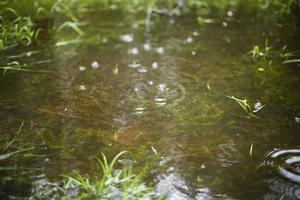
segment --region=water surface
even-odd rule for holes
[[[22,72],[14,73],[8,72],[0,78],[0,106],[0,128],[3,138],[11,138],[23,120],[24,124],[19,140],[24,143],[34,145],[37,156],[26,159],[16,159],[17,166],[26,170],[16,170],[15,178],[4,181],[0,191],[12,197],[30,197],[34,185],[46,180],[59,180],[61,175],[76,169],[83,173],[90,173],[96,170],[95,160],[103,151],[110,157],[123,150],[130,150],[136,157],[136,165],[140,168],[148,167],[146,181],[155,187],[156,193],[167,194],[168,199],[300,199],[299,174],[299,136],[300,124],[296,122],[295,117],[300,117],[300,92],[299,67],[283,65],[274,57],[272,66],[258,66],[247,53],[255,44],[263,44],[266,37],[274,49],[279,49],[286,45],[292,50],[297,51],[299,40],[297,26],[293,21],[276,24],[269,18],[244,16],[222,19],[217,18],[216,23],[199,25],[193,15],[174,18],[161,17],[159,22],[152,25],[150,30],[143,25],[144,16],[130,15],[114,12],[87,12],[79,19],[87,23],[83,28],[86,34],[76,41],[70,32],[61,32],[45,43],[24,50],[32,53],[21,55],[24,49],[14,49],[1,57],[20,55],[16,58],[21,63],[27,63],[33,69],[43,69],[48,73]],[[252,107],[258,101],[267,106],[257,113],[258,118],[249,118],[237,103],[226,97],[232,95],[249,101]],[[276,149],[281,150],[297,149],[295,153],[284,152],[284,157],[276,155]],[[287,159],[289,166],[280,168]],[[115,132],[119,132],[118,140],[114,138]],[[281,169],[292,173],[292,177],[285,173]],[[264,68],[263,72],[257,68]],[[124,163],[129,160],[120,160]]]

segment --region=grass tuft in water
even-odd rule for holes
[[[237,98],[234,96],[226,96],[229,98],[233,100],[239,104],[242,109],[246,112],[248,116],[256,118],[259,118],[254,114],[252,113],[256,111],[257,110],[252,109],[252,108],[250,104],[249,105],[246,99],[241,99]]]
[[[145,200],[154,198],[154,192],[153,188],[147,187],[142,181],[142,174],[137,175],[133,174],[131,167],[119,169],[120,170],[115,169],[115,166],[118,160],[125,154],[130,153],[126,151],[122,151],[113,158],[111,162],[109,162],[104,154],[102,154],[102,160],[98,160],[101,167],[101,175],[97,177],[93,178],[83,176],[77,173],[73,176],[64,176],[65,178],[62,185],[58,187],[58,184],[51,183],[47,189],[47,191],[40,192],[34,196],[44,197],[45,198],[49,198],[55,196],[57,197],[59,192],[60,199],[105,199],[137,199]]]

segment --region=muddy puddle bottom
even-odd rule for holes
[[[81,19],[87,23],[83,28],[85,35],[75,41],[68,32],[57,34],[51,42],[47,42],[40,48],[28,49],[28,53],[23,55],[16,54],[19,50],[12,51],[10,56],[17,55],[17,60],[21,63],[31,63],[32,68],[46,70],[46,73],[24,72],[8,73],[1,77],[0,116],[0,128],[3,138],[11,138],[23,121],[24,125],[19,139],[21,143],[35,145],[34,158],[17,160],[19,170],[2,183],[1,190],[12,197],[29,197],[35,185],[47,180],[59,180],[61,175],[76,169],[86,173],[97,170],[93,162],[104,152],[110,157],[123,150],[131,151],[136,157],[137,166],[141,168],[148,167],[147,182],[153,185],[159,194],[167,194],[167,198],[172,200],[199,199],[294,199],[300,198],[299,187],[299,150],[293,153],[288,167],[282,167],[274,161],[263,164],[268,158],[267,152],[298,148],[300,144],[299,135],[300,126],[294,118],[300,116],[300,88],[299,71],[276,65],[261,72],[251,58],[247,53],[255,44],[263,42],[266,36],[274,47],[281,47],[284,43],[294,47],[296,31],[293,24],[271,25],[268,20],[258,21],[246,17],[239,19],[232,18],[216,20],[213,24],[199,25],[193,16],[186,16],[179,18],[163,18],[151,25],[150,29],[143,24],[144,16],[122,15],[116,13],[102,14],[91,12],[84,15]],[[232,95],[244,99],[248,99],[252,106],[259,101],[266,106],[257,114],[259,119],[247,118],[239,105],[226,97]],[[125,165],[134,161],[125,158],[119,162]]]

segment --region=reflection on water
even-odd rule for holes
[[[29,56],[20,56],[18,61],[22,62],[35,63],[39,60],[52,60],[43,66],[52,73],[45,74],[33,73],[20,73],[1,76],[0,119],[0,128],[8,139],[21,121],[26,122],[20,139],[25,143],[29,142],[37,146],[37,154],[46,155],[20,164],[25,167],[38,167],[40,171],[30,173],[29,185],[6,182],[0,188],[0,192],[8,195],[17,193],[21,196],[29,196],[35,185],[43,187],[46,179],[59,179],[59,174],[66,174],[75,168],[87,173],[94,171],[92,161],[104,152],[109,156],[123,150],[129,150],[136,155],[138,167],[148,166],[148,180],[155,188],[157,193],[164,194],[171,200],[188,199],[299,199],[299,150],[276,150],[268,154],[267,165],[276,171],[270,178],[264,179],[269,174],[256,169],[256,165],[265,159],[264,153],[275,147],[294,148],[300,145],[298,138],[299,126],[295,121],[300,111],[299,92],[299,78],[295,72],[276,73],[280,66],[259,73],[256,66],[245,55],[254,43],[260,42],[263,33],[269,37],[270,41],[276,41],[277,37],[282,38],[284,44],[291,43],[294,32],[281,31],[280,27],[269,28],[267,19],[258,23],[242,18],[245,22],[241,24],[239,19],[222,25],[222,20],[218,20],[216,24],[199,26],[193,16],[172,19],[162,18],[158,25],[151,27],[151,33],[146,34],[143,26],[136,25],[141,19],[135,16],[124,17],[117,13],[112,13],[108,16],[102,13],[86,13],[83,17],[91,26],[87,26],[81,43],[66,45],[45,44],[45,50],[39,49]],[[228,100],[225,96],[233,96],[247,98],[251,103],[262,102],[267,106],[258,113],[260,119],[248,119],[237,105]],[[55,36],[57,42],[68,39],[68,34],[62,32]],[[127,165],[132,160],[120,160],[121,164]],[[261,109],[264,105],[256,103],[256,109]],[[234,17],[233,13],[228,11],[228,17]],[[253,146],[253,153],[249,154],[249,148]],[[36,64],[36,68],[42,67]]]

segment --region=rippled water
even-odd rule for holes
[[[139,168],[148,167],[147,182],[153,185],[158,194],[165,194],[171,200],[190,199],[294,199],[300,198],[299,188],[300,178],[299,160],[300,156],[299,124],[294,120],[300,117],[300,91],[299,68],[275,64],[271,67],[263,66],[256,66],[247,54],[254,44],[262,44],[266,36],[275,49],[287,44],[291,50],[299,50],[299,30],[294,22],[272,25],[273,21],[267,17],[263,20],[243,16],[225,21],[217,18],[216,23],[199,26],[194,16],[186,16],[179,18],[161,18],[159,24],[154,24],[149,35],[140,23],[142,16],[87,12],[81,19],[86,22],[85,34],[79,42],[63,45],[62,41],[69,40],[69,34],[62,32],[54,37],[54,41],[48,42],[39,48],[25,49],[27,52],[37,52],[28,56],[17,56],[20,63],[32,63],[33,69],[44,69],[49,73],[8,73],[0,77],[0,106],[0,127],[4,138],[11,138],[23,120],[25,124],[20,137],[21,142],[29,143],[37,147],[34,152],[37,156],[17,162],[19,167],[28,169],[23,172],[28,179],[23,181],[21,176],[3,182],[0,188],[0,193],[18,197],[29,197],[35,185],[40,185],[47,180],[58,180],[60,175],[78,168],[83,174],[94,171],[93,159],[99,157],[104,151],[109,157],[123,150],[128,150],[135,154]],[[226,96],[233,96],[249,100],[252,107],[259,104],[266,106],[257,113],[259,119],[248,118],[238,105]],[[15,56],[24,49],[18,49],[8,53]],[[114,141],[114,134],[119,131],[118,141]],[[133,162],[129,160],[122,160],[120,164]],[[256,69],[265,67],[264,73]],[[21,173],[18,169],[15,174]]]

